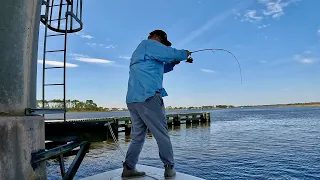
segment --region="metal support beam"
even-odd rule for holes
[[[63,156],[63,154],[60,154],[59,158],[57,159],[59,159],[60,169],[62,177],[66,176],[65,175],[65,166]]]
[[[86,153],[90,146],[90,143],[85,143],[87,144],[82,145],[77,155],[72,163],[68,169],[68,170],[64,177],[63,176],[63,180],[70,180],[68,179],[72,180],[78,169],[82,161],[83,160]]]
[[[26,108],[25,111],[25,115],[28,116],[34,115],[49,114],[59,114],[64,113],[67,111],[64,109],[36,109]]]
[[[32,158],[31,163],[33,168],[36,168],[39,163],[53,158],[58,158],[60,164],[60,168],[63,179],[64,180],[72,180],[74,177],[79,167],[90,147],[91,143],[86,141],[82,142],[75,141],[68,144],[64,145],[44,151],[43,150],[38,152],[32,153]],[[63,155],[64,154],[68,152],[72,152],[76,147],[80,147],[80,149],[77,154],[69,168],[67,172],[65,172],[65,168],[64,164]]]

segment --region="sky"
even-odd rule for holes
[[[169,94],[164,99],[166,106],[195,106],[225,104],[240,105],[287,103],[320,101],[320,10],[320,1],[316,0],[230,0],[226,1],[214,0],[191,0],[187,1],[179,0],[172,1],[168,0],[159,1],[141,0],[83,0],[83,19],[84,27],[79,33],[68,34],[67,43],[66,95],[68,99],[75,99],[83,101],[90,99],[104,107],[126,107],[125,101],[129,71],[130,56],[140,42],[145,39],[152,30],[161,29],[165,31],[174,48],[193,51],[206,48],[223,48],[232,52],[238,59],[240,66],[232,55],[221,51],[206,51],[193,54],[194,63],[190,64],[183,62],[176,66],[173,71],[164,75],[163,85]],[[44,43],[44,28],[41,24],[39,38],[37,96],[40,100],[42,96],[42,66]],[[56,69],[47,69],[45,83],[61,83],[63,79],[63,71]],[[63,53],[46,53],[46,66],[60,66],[63,59]],[[59,87],[46,87],[45,94],[46,99],[63,98],[63,89]],[[48,37],[47,42],[47,50],[62,49],[64,44],[62,37]]]

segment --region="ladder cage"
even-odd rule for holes
[[[83,27],[82,20],[82,0],[48,0],[46,4],[46,9],[47,13],[45,14],[48,16],[43,16],[41,17],[41,21],[45,26],[46,24],[46,18],[47,20],[48,25],[47,27],[52,31],[61,33],[65,33],[67,26],[67,33],[72,33],[81,31]],[[69,22],[65,22],[67,18],[70,18]]]
[[[64,116],[61,118],[54,117],[54,120],[62,120],[66,121],[66,115],[67,105],[71,103],[66,102],[66,72],[67,50],[67,35],[70,33],[75,33],[80,31],[83,29],[82,16],[82,0],[42,0],[42,9],[45,13],[40,17],[40,21],[44,24],[45,28],[44,39],[42,69],[42,100],[38,102],[38,107],[43,107],[34,109],[30,108],[26,108],[26,115],[37,115],[60,114]],[[63,77],[61,82],[49,83],[46,80],[46,71],[54,71],[51,69],[58,69],[63,70]],[[63,97],[55,99],[50,100],[46,100],[46,87],[62,87],[63,91]],[[48,49],[48,42],[55,37],[63,37],[63,47],[58,49]],[[51,56],[56,53],[63,53],[63,57],[62,55],[58,65],[57,64],[53,66],[46,62],[47,56]],[[44,119],[48,120],[47,118]]]

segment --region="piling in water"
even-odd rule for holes
[[[82,119],[77,119],[67,120],[66,122],[60,121],[61,122],[54,121],[46,122],[46,140],[57,141],[61,141],[64,139],[69,139],[70,136],[76,137],[84,141],[97,142],[104,141],[108,139],[112,138],[111,132],[106,124],[109,122],[117,139],[119,133],[124,132],[126,136],[130,136],[132,124],[130,117],[106,117],[108,118]],[[210,113],[205,112],[203,113],[174,114],[168,114],[166,117],[168,127],[175,126],[177,127],[184,123],[188,125],[191,124],[196,125],[200,123],[206,123],[210,122]],[[150,130],[147,131],[150,133]],[[59,129],[59,131],[56,130]]]

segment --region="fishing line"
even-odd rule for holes
[[[229,51],[225,49],[219,48],[208,48],[206,49],[202,49],[190,52],[191,54],[204,51],[212,51],[214,54],[214,51],[223,51],[227,52],[233,56],[236,60],[238,64],[240,72],[241,82],[242,85],[242,73],[240,64],[238,60],[234,54]],[[192,60],[191,61],[192,63]]]

